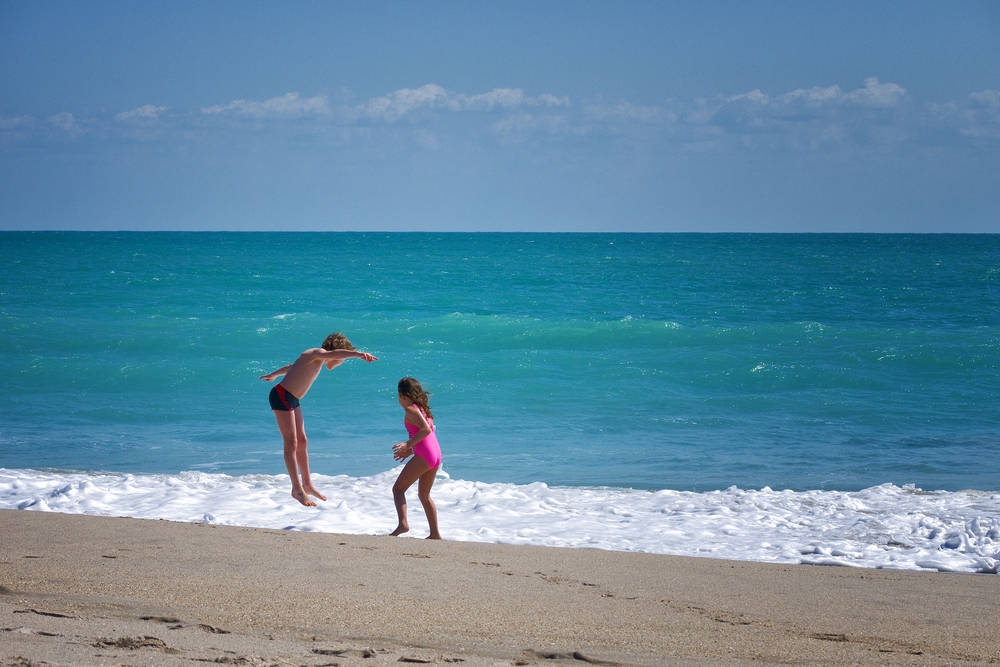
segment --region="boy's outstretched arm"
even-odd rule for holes
[[[286,374],[289,369],[291,368],[292,364],[288,364],[276,370],[261,376],[259,379],[268,381],[269,382],[273,381],[273,380]]]
[[[337,350],[319,350],[315,352],[316,357],[324,361],[342,361],[351,358],[360,358],[370,363],[378,359],[378,358],[366,352],[351,350],[335,349]]]

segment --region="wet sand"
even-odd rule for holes
[[[956,665],[1000,663],[1000,577],[768,564],[615,552],[312,533],[8,510],[0,510],[0,665],[185,665],[202,664],[375,666],[380,664],[545,665],[619,664],[624,665]]]

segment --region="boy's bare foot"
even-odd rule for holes
[[[397,536],[401,534],[409,531],[408,525],[400,524],[389,536]]]
[[[326,501],[327,499],[326,497],[311,485],[307,486],[304,486],[304,490],[307,494],[319,499],[319,500]]]
[[[442,540],[443,539],[440,534],[436,534],[434,535],[430,535],[426,538],[424,539]]]
[[[317,507],[316,503],[309,498],[303,490],[299,489],[293,489],[291,493],[292,497],[305,506],[310,507]]]

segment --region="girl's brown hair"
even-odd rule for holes
[[[403,396],[411,400],[422,408],[427,418],[433,419],[433,415],[429,406],[429,397],[431,394],[426,393],[418,381],[412,377],[404,377],[398,383],[397,387],[399,395]]]

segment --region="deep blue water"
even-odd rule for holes
[[[418,377],[430,391],[448,474],[469,480],[705,490],[731,487],[856,490],[887,482],[930,489],[1000,489],[1000,235],[405,234],[335,233],[2,233],[0,241],[0,368],[8,384],[0,407],[0,467],[155,472],[282,473],[280,441],[259,375],[291,361],[333,331],[343,330],[359,348],[381,357],[373,364],[352,361],[321,376],[303,402],[314,472],[365,476],[393,467],[390,445],[405,437],[394,385],[404,374]]]

